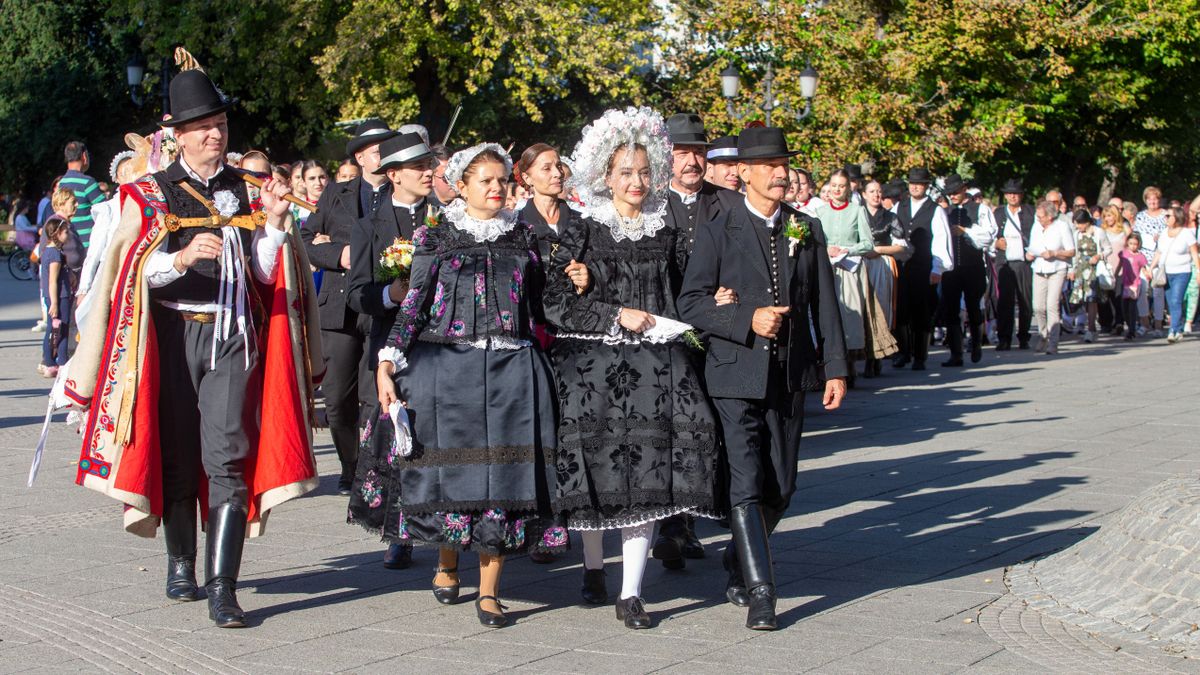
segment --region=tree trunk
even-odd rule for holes
[[[1112,198],[1116,188],[1116,183],[1120,173],[1119,167],[1110,162],[1106,162],[1103,166],[1104,177],[1097,200],[1097,204],[1103,206],[1107,205],[1108,201]]]

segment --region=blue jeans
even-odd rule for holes
[[[1187,290],[1191,277],[1191,271],[1175,274],[1167,274],[1166,298],[1168,310],[1170,314],[1170,334],[1182,333],[1184,320],[1184,302]]]

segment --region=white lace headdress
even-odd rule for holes
[[[602,117],[583,129],[582,139],[575,147],[569,162],[573,172],[570,182],[578,191],[584,215],[611,226],[615,237],[619,241],[625,237],[635,241],[645,236],[652,236],[663,227],[666,207],[666,192],[671,176],[671,157],[672,147],[665,121],[660,114],[647,107],[629,107],[624,110],[608,110]],[[651,178],[650,190],[642,204],[643,225],[640,231],[621,226],[620,219],[612,203],[612,192],[605,182],[612,156],[618,149],[639,145],[645,148],[650,166]]]
[[[444,175],[445,180],[453,187],[462,178],[463,174],[472,161],[482,152],[490,150],[499,155],[503,160],[507,174],[511,174],[513,163],[511,158],[504,148],[495,143],[485,142],[457,152],[449,159]]]

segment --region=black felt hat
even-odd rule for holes
[[[435,156],[419,134],[415,133],[397,134],[380,145],[381,163],[378,169],[373,172],[381,176],[388,169]]]
[[[961,178],[958,174],[951,174],[945,178],[942,192],[948,196],[953,195],[968,188],[968,183]]]
[[[699,115],[692,113],[679,113],[668,118],[666,122],[670,141],[675,145],[710,146],[703,123]]]
[[[347,156],[351,156],[369,146],[383,142],[396,136],[398,132],[391,129],[380,119],[369,119],[358,126],[354,133],[354,137],[347,142],[346,149]]]
[[[787,158],[797,155],[799,151],[788,151],[786,140],[782,129],[771,127],[751,127],[742,130],[737,139],[737,159],[741,161],[763,159]]]
[[[183,70],[171,80],[169,90],[171,119],[160,122],[162,127],[171,127],[212,116],[227,110],[237,103],[237,100],[226,97],[203,71],[197,69]]]
[[[730,162],[738,160],[737,137],[731,136],[722,136],[712,141],[706,156],[709,162]]]
[[[851,181],[857,181],[861,182],[863,179],[863,175],[861,165],[857,164],[846,164],[843,169],[847,174]]]
[[[1025,190],[1023,187],[1023,181],[1017,178],[1013,178],[1006,181],[1001,189],[1001,193],[1006,194],[1025,194]]]
[[[930,172],[927,168],[913,168],[908,171],[906,182],[908,183],[925,184],[927,185],[932,183],[932,176]]]
[[[883,185],[881,189],[883,197],[897,201],[903,198],[907,193],[907,187],[906,183],[903,179],[897,178]]]

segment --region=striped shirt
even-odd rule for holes
[[[69,169],[64,175],[60,182],[59,187],[71,190],[76,198],[77,206],[75,214],[70,221],[82,241],[85,249],[89,246],[93,222],[91,211],[92,207],[103,202],[106,198],[93,178],[79,171]]]

